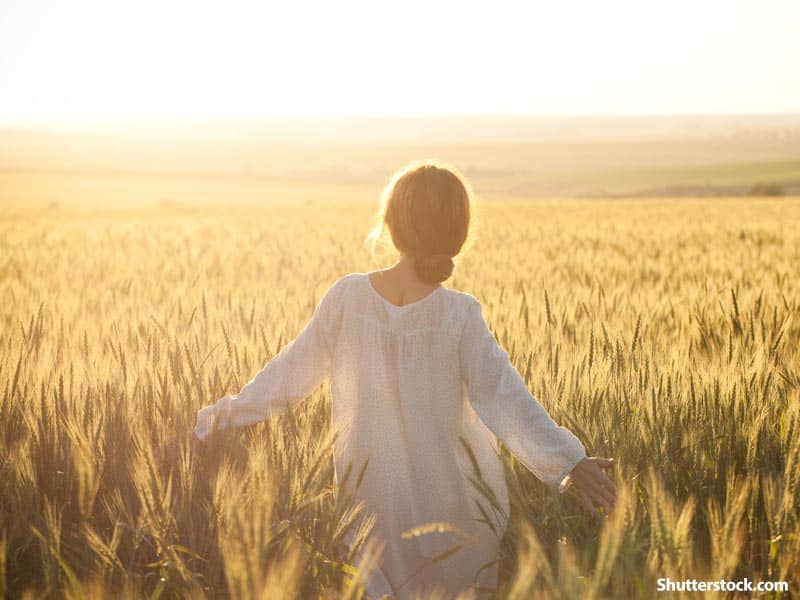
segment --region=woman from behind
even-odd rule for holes
[[[612,510],[616,488],[602,470],[613,465],[613,459],[587,457],[583,444],[568,430],[556,424],[531,393],[488,327],[479,302],[472,294],[441,286],[453,274],[454,259],[467,241],[472,210],[469,187],[455,168],[429,161],[412,164],[395,175],[385,190],[373,241],[387,230],[400,257],[392,267],[376,271],[352,273],[339,278],[322,298],[306,328],[237,393],[199,411],[195,434],[202,441],[213,429],[245,425],[277,415],[308,395],[324,380],[330,379],[332,398],[332,424],[340,433],[334,450],[337,479],[348,469],[363,474],[357,486],[351,476],[336,491],[361,503],[376,520],[370,536],[382,554],[367,580],[367,595],[406,598],[440,592],[444,598],[477,597],[497,585],[499,545],[507,524],[509,499],[497,443],[498,439],[540,479],[561,493],[573,482],[592,511],[596,504]]]

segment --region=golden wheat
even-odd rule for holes
[[[238,388],[300,330],[327,286],[344,273],[375,267],[364,240],[373,206],[174,207],[111,212],[20,212],[1,221],[0,408],[0,595],[88,597],[359,597],[374,548],[360,561],[340,544],[348,531],[362,544],[370,525],[357,505],[333,494],[332,437],[327,386],[275,421],[217,438],[209,447],[193,448],[186,439],[198,408]],[[619,507],[611,518],[593,517],[582,509],[574,488],[558,498],[505,452],[513,519],[503,542],[499,597],[654,597],[657,577],[787,579],[800,594],[800,231],[800,202],[788,199],[569,201],[481,204],[474,237],[448,285],[471,292],[482,301],[491,327],[534,392],[555,418],[579,434],[591,454],[618,457]],[[181,451],[173,469],[165,459],[166,447],[177,438]]]

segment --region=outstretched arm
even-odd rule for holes
[[[336,283],[326,294],[316,308],[310,321],[298,336],[266,364],[237,394],[224,396],[215,403],[200,410],[198,414],[195,434],[198,439],[203,440],[215,429],[235,428],[252,424],[282,413],[295,402],[308,396],[329,375],[331,358],[329,334],[338,298]]]
[[[571,431],[555,423],[549,414],[530,392],[521,376],[511,363],[507,352],[498,345],[483,317],[480,303],[476,301],[469,307],[460,343],[460,357],[462,377],[466,385],[469,401],[483,421],[522,463],[540,479],[560,492],[564,492],[572,481],[579,482],[570,475],[580,474],[580,482],[591,480],[595,486],[595,466],[577,466],[587,460],[585,447]]]

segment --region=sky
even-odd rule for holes
[[[659,2],[636,0],[518,2],[346,1],[312,3],[300,1],[223,2],[0,0],[0,123],[15,123],[305,116],[504,114],[564,115],[800,113],[800,0],[675,0]]]

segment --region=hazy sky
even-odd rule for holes
[[[308,115],[502,113],[564,114],[800,112],[800,0],[648,1],[636,0],[517,2],[347,2],[189,2],[0,0],[0,122],[133,118],[150,119]]]

